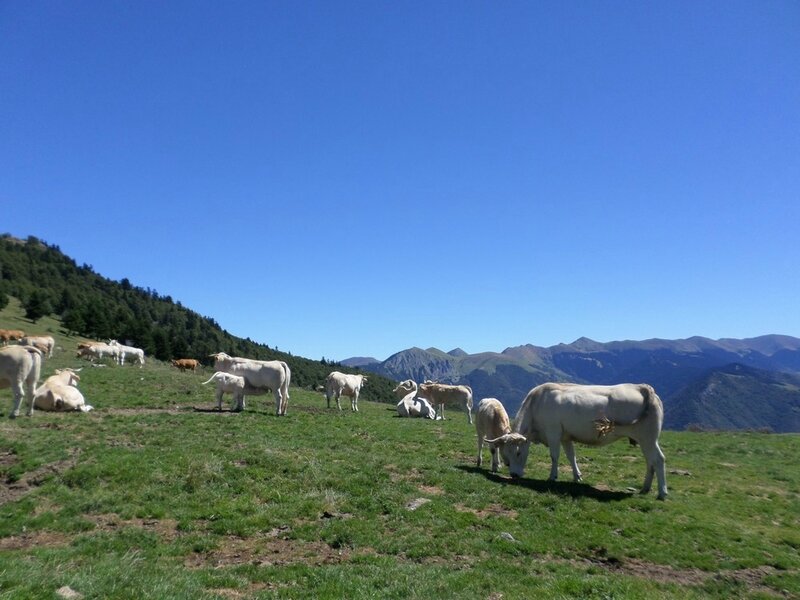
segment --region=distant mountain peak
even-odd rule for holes
[[[573,348],[577,350],[586,351],[601,351],[604,349],[604,345],[596,341],[584,336],[579,338],[569,345]]]
[[[446,353],[449,355],[458,358],[463,357],[468,355],[464,350],[459,347],[457,347]]]
[[[350,367],[363,367],[367,365],[376,364],[382,362],[372,357],[352,357],[347,359],[340,361],[340,364]]]

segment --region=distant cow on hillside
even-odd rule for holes
[[[199,365],[199,361],[195,359],[185,359],[173,359],[171,362],[172,365],[177,368],[184,372],[187,370],[191,370],[194,372]]]

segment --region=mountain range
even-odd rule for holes
[[[501,352],[468,354],[459,348],[447,352],[434,348],[423,349],[415,347],[397,353],[382,361],[366,357],[347,358],[342,364],[371,371],[396,380],[411,378],[418,382],[428,379],[445,383],[459,383],[471,386],[476,402],[483,397],[498,397],[513,416],[530,388],[548,381],[566,381],[588,384],[611,384],[623,382],[648,383],[654,386],[665,405],[665,427],[672,429],[698,428],[707,429],[758,429],[779,432],[800,431],[800,339],[782,335],[767,335],[755,338],[714,340],[702,337],[674,340],[657,339],[600,343],[587,338],[549,347],[526,345],[507,348]]]

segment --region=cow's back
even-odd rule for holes
[[[626,436],[613,428],[605,434],[601,434],[599,424],[605,422],[621,425],[633,423],[642,417],[646,404],[651,399],[645,396],[652,387],[635,384],[620,384],[612,386],[591,386],[575,384],[545,383],[531,390],[522,405],[515,420],[515,430],[535,441],[548,443],[548,436],[557,434],[590,445],[607,443]]]

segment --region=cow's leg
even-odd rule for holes
[[[482,450],[484,439],[482,435],[478,435],[478,441],[477,443],[478,447],[478,451],[476,463],[477,468],[482,466]],[[491,450],[491,445],[490,448]]]
[[[492,473],[498,473],[500,461],[499,456],[500,451],[498,446],[494,445],[490,447],[492,458]]]
[[[341,393],[342,392],[338,391],[336,393],[336,401],[338,410],[341,411],[342,409],[340,402]]]
[[[13,419],[18,417],[21,403],[23,398],[23,386],[21,382],[15,382],[12,386],[12,388],[14,399],[11,413],[9,414],[9,418]],[[31,398],[31,402],[34,400]]]
[[[578,467],[575,454],[574,445],[571,440],[565,440],[562,444],[566,455],[571,465],[573,473],[573,478],[576,483],[582,480],[582,475]]]
[[[351,403],[351,407],[353,412],[359,412],[358,409],[358,399],[359,395],[357,391],[353,397]]]
[[[331,398],[330,394],[326,391],[326,394],[327,408],[330,409],[331,405],[330,406]]]
[[[657,476],[658,484],[658,499],[664,500],[668,493],[666,482],[665,469],[665,458],[656,439],[651,444],[639,439],[642,451],[647,463],[647,468],[641,492],[643,494],[649,493],[654,475]]]
[[[274,393],[276,412],[277,417],[282,415],[281,408],[282,410],[282,396],[279,388],[276,388],[273,393]]]
[[[216,392],[216,396],[217,408],[220,413],[222,409],[223,392],[220,388]]]
[[[548,435],[550,455],[551,457],[551,470],[548,479],[550,481],[555,481],[558,476],[558,463],[560,452],[560,447],[559,434],[554,435]]]
[[[466,409],[468,417],[469,424],[473,424],[473,421],[471,407],[472,406],[466,405]]]
[[[442,404],[439,404],[439,413],[437,413],[441,416],[441,420],[445,420],[444,409],[444,403],[440,403]]]
[[[282,393],[282,400],[281,411],[283,416],[287,415],[288,403],[289,400],[288,387],[286,392]]]

